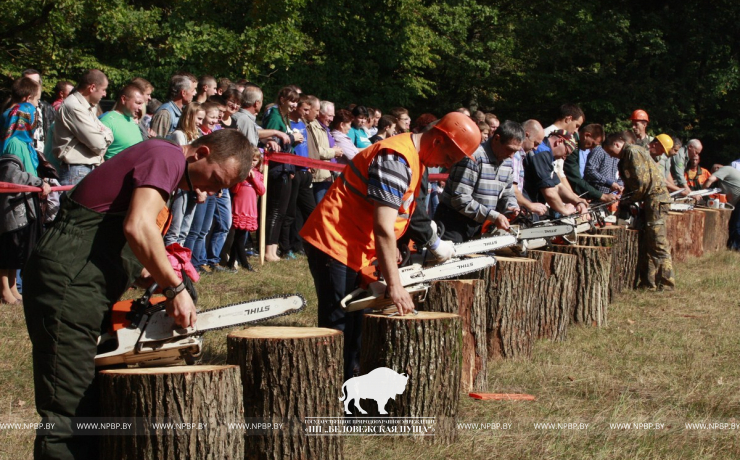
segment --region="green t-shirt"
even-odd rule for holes
[[[740,205],[740,171],[730,166],[724,166],[712,174],[715,177],[719,180],[717,184],[727,196],[728,202],[735,206]]]
[[[114,140],[108,148],[104,157],[107,160],[129,147],[143,141],[140,129],[133,118],[116,111],[108,111],[100,119],[103,124],[112,130]]]
[[[14,137],[12,137],[5,141],[3,148],[3,155],[8,154],[18,157],[22,162],[25,172],[29,173],[35,176],[38,176],[37,170],[33,165],[31,158],[31,154],[29,151],[29,145]]]

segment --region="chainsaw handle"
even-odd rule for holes
[[[355,299],[356,298],[365,291],[365,290],[361,288],[357,288],[346,296],[340,301],[342,308],[346,310],[347,308],[347,303]]]

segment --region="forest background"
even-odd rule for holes
[[[242,77],[261,85],[269,102],[282,85],[297,84],[310,93],[344,106],[352,102],[388,110],[399,105],[409,108],[413,118],[426,111],[439,115],[461,106],[495,113],[502,119],[540,119],[546,126],[553,120],[558,106],[565,101],[580,103],[586,114],[586,121],[603,123],[608,130],[627,126],[631,111],[640,107],[650,114],[649,132],[665,132],[704,141],[704,164],[737,160],[740,132],[735,128],[740,116],[740,33],[740,1],[548,0],[507,1],[495,0],[378,0],[371,2],[324,0],[4,0],[0,22],[0,87],[7,89],[24,68],[37,68],[44,77],[44,90],[48,96],[58,79],[76,80],[85,68],[101,68],[110,78],[109,98],[125,81],[140,75],[155,84],[155,97],[165,101],[169,75],[181,70],[237,80]]]

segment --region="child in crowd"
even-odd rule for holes
[[[228,265],[230,269],[235,269],[235,263],[237,259],[242,267],[249,271],[254,271],[246,254],[246,245],[249,233],[258,229],[257,197],[265,193],[264,179],[262,174],[259,170],[261,163],[260,152],[254,147],[252,167],[247,179],[231,188],[232,200],[232,225],[235,231]]]

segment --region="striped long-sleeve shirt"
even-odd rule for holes
[[[512,161],[509,157],[502,162],[497,160],[490,148],[490,142],[487,142],[476,150],[472,159],[467,157],[454,165],[451,170],[443,192],[440,199],[442,203],[479,223],[496,219],[499,214],[497,208],[501,203],[502,209],[517,207],[516,197],[512,189],[513,175]]]

